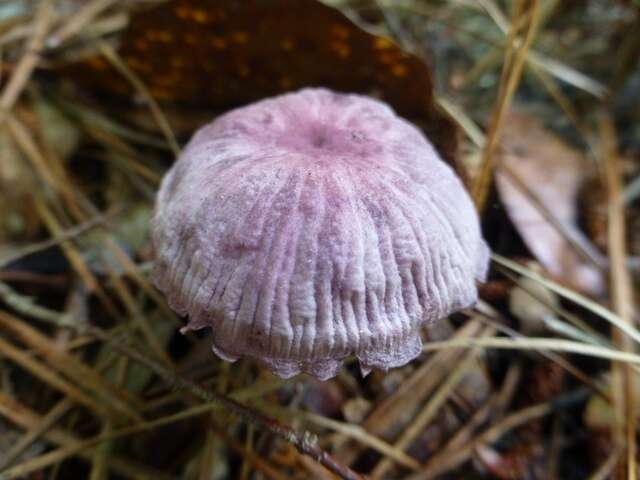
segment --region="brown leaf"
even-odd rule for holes
[[[583,156],[546,129],[533,118],[523,113],[511,112],[505,123],[501,143],[502,151],[496,172],[496,183],[498,191],[511,219],[528,247],[541,264],[557,279],[579,290],[594,294],[602,291],[603,283],[601,272],[579,254],[575,244],[588,250],[591,246],[577,227],[577,194],[588,170],[586,160]],[[553,224],[548,214],[554,217],[560,228]],[[571,243],[566,237],[572,238],[575,243]]]
[[[436,110],[433,103],[431,75],[426,64],[417,57],[407,53],[389,39],[369,34],[358,27],[338,11],[315,0],[205,0],[174,0],[134,14],[122,38],[119,53],[133,72],[143,81],[154,97],[164,103],[221,111],[265,97],[307,86],[323,86],[340,91],[361,92],[380,97],[392,105],[399,113],[420,124],[446,160],[452,162],[455,155],[456,137],[454,124]],[[77,80],[94,91],[127,97],[132,96],[132,89],[103,57],[93,57],[66,70]]]

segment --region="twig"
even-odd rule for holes
[[[300,418],[306,422],[315,424],[320,427],[330,429],[357,441],[361,444],[377,451],[382,455],[389,457],[403,467],[416,471],[420,469],[420,463],[409,455],[380,438],[372,434],[360,425],[342,422],[311,412],[289,408],[268,406],[266,411],[278,417],[289,418],[293,416]]]

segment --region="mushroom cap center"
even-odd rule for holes
[[[284,148],[293,152],[302,154],[316,160],[320,160],[329,157],[347,159],[351,157],[362,159],[381,153],[383,149],[379,142],[371,138],[364,132],[356,128],[341,128],[322,122],[313,122],[306,125],[291,125],[285,130],[276,133],[276,143],[279,147]]]

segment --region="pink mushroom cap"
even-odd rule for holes
[[[417,128],[396,115],[388,105],[369,97],[313,88],[266,99],[226,113],[199,130],[161,183],[152,224],[152,240],[156,257],[153,279],[175,311],[190,318],[183,331],[212,327],[214,353],[231,362],[246,354],[284,378],[305,372],[323,380],[336,375],[344,358],[355,354],[365,375],[372,367],[384,370],[406,364],[422,352],[421,327],[477,302],[476,280],[485,280],[488,266],[488,249],[482,238],[475,209],[461,181]]]

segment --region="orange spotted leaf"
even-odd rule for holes
[[[133,13],[130,25],[123,35],[119,53],[159,101],[181,106],[206,107],[215,113],[265,97],[306,86],[325,86],[336,90],[366,93],[382,98],[401,114],[422,126],[446,160],[453,161],[456,145],[455,130],[451,122],[434,109],[431,77],[428,67],[419,58],[404,51],[389,39],[367,33],[335,9],[314,0],[175,0]],[[98,92],[130,97],[134,90],[103,58],[96,57],[74,66],[73,76],[84,85]]]

